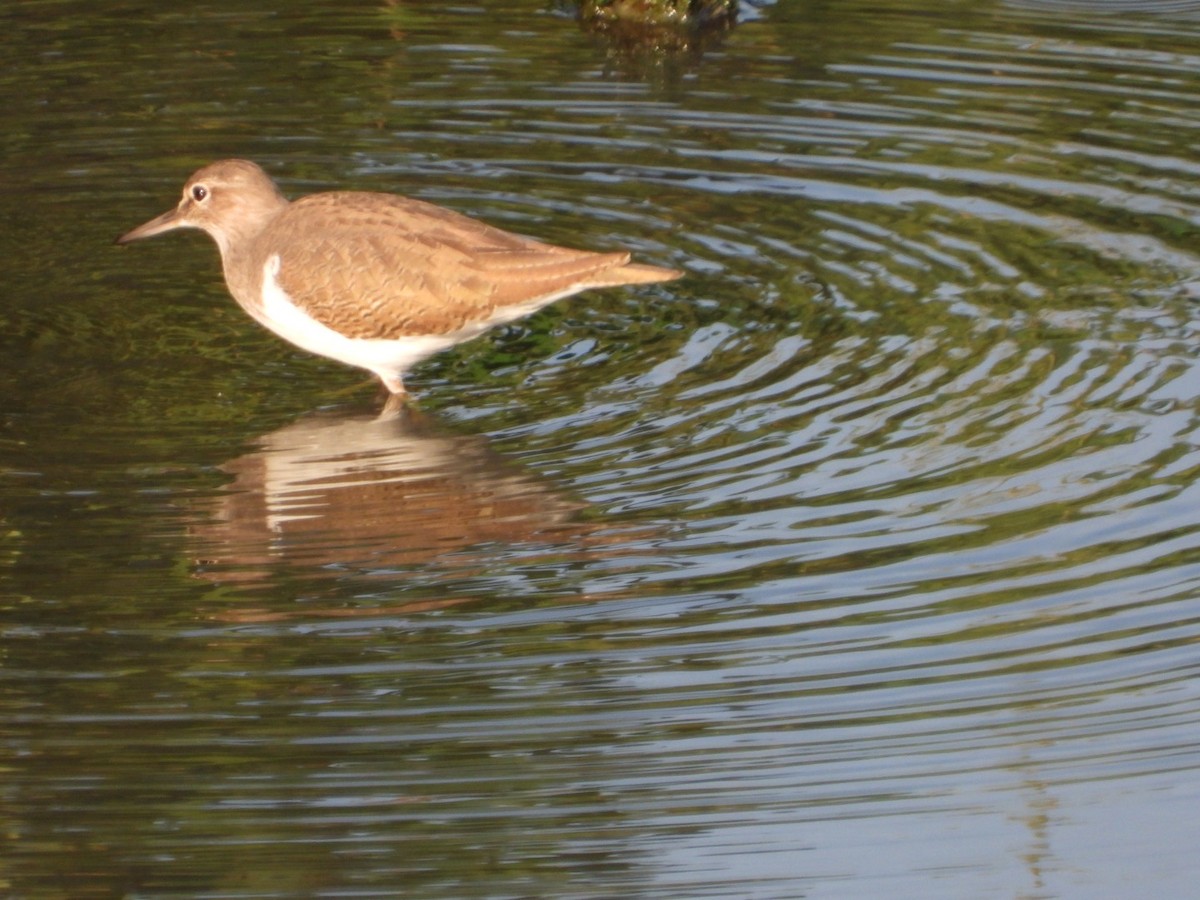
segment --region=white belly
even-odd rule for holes
[[[381,377],[386,384],[398,383],[400,375],[418,362],[479,332],[404,337],[392,339],[349,338],[322,324],[297,306],[279,284],[277,279],[280,263],[278,255],[272,255],[263,266],[262,305],[256,317],[262,324],[287,341],[307,351],[372,371]]]

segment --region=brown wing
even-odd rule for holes
[[[280,251],[279,284],[296,303],[320,322],[350,337],[388,338],[451,332],[489,319],[504,307],[535,309],[540,298],[548,300],[588,287],[667,278],[677,273],[641,266],[631,266],[621,275],[629,254],[601,254],[556,247],[515,235],[433,205],[392,195],[345,192],[314,195],[294,202],[262,236]]]

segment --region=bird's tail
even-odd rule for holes
[[[611,284],[615,285],[620,284],[652,283],[674,280],[680,278],[684,273],[678,270],[643,264],[629,263],[619,267],[607,270],[602,274],[606,281],[611,278]]]

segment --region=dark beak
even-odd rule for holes
[[[181,209],[176,207],[118,237],[114,243],[121,245],[160,234],[183,227],[187,227],[187,223],[181,220]]]

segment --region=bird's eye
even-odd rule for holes
[[[194,200],[198,202],[203,201],[208,195],[208,189],[202,185],[197,185],[192,188],[191,193]]]

